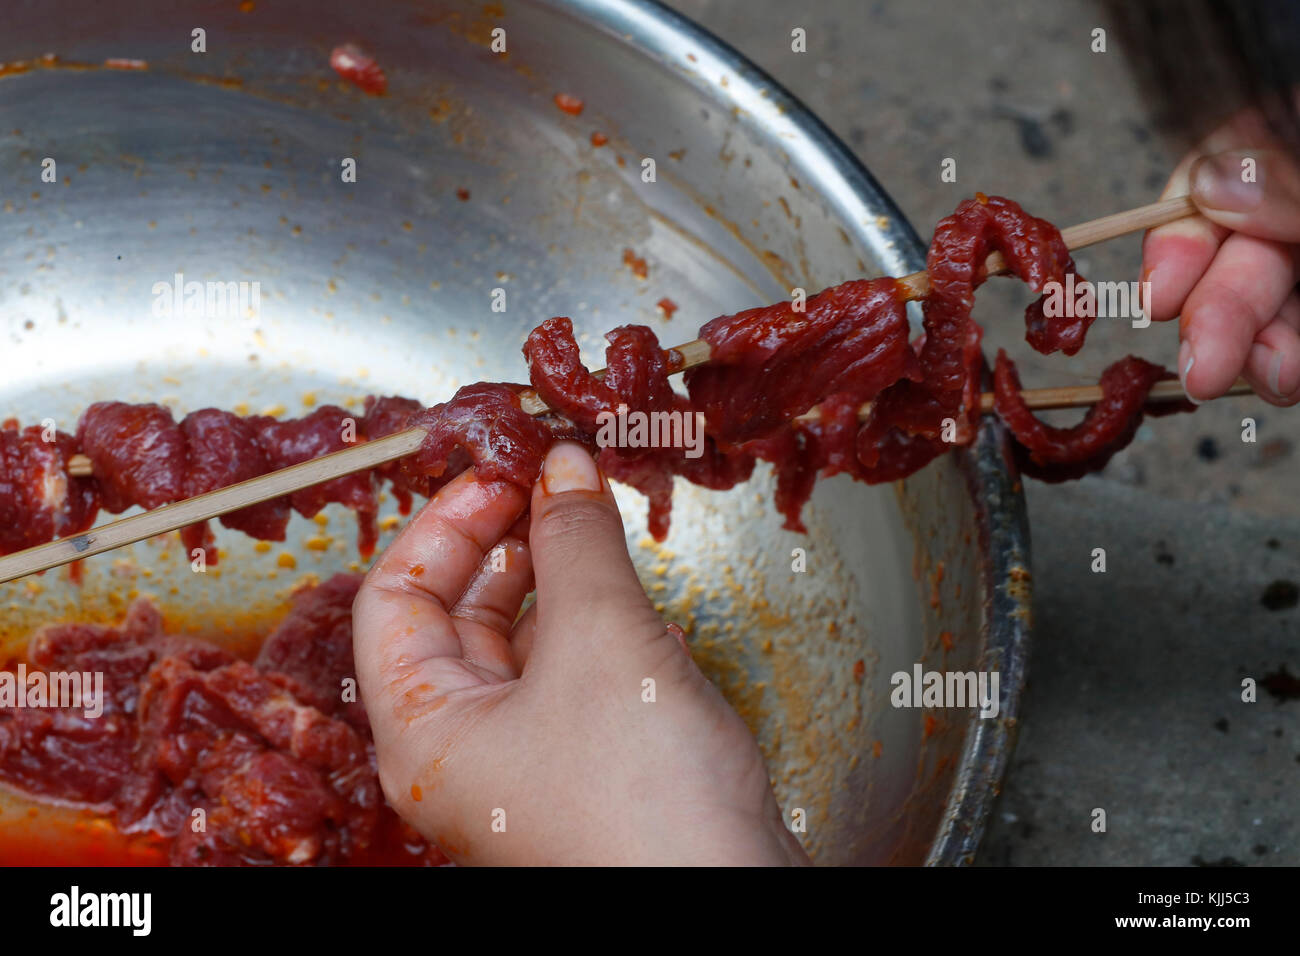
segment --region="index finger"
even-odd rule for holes
[[[1151,282],[1150,316],[1157,321],[1166,321],[1179,315],[1196,283],[1209,266],[1231,230],[1198,213],[1148,231],[1144,237],[1142,249],[1142,280]],[[1162,199],[1189,194],[1191,190],[1190,175],[1193,166],[1202,156],[1234,148],[1260,146],[1272,143],[1272,137],[1262,118],[1256,112],[1248,111],[1238,115],[1211,134],[1177,164],[1161,195]]]
[[[1179,315],[1189,295],[1199,279],[1212,262],[1220,246],[1230,231],[1198,213],[1147,231],[1142,246],[1142,281],[1151,283],[1150,317],[1156,321],[1166,321]],[[1176,167],[1160,197],[1164,199],[1188,194],[1190,187],[1189,174],[1200,154],[1188,154]]]
[[[507,482],[479,482],[471,469],[442,488],[389,545],[367,575],[354,605],[354,652],[359,670],[381,673],[397,665],[410,666],[433,657],[462,657],[461,642],[449,612],[468,586],[487,554],[515,523],[528,505],[527,491]]]

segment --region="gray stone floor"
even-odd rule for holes
[[[1027,482],[1035,571],[1035,641],[1020,741],[980,857],[985,864],[1299,864],[1300,698],[1300,676],[1300,510],[1294,449],[1300,438],[1300,410],[1277,410],[1249,397],[1210,403],[1192,415],[1149,421],[1102,475],[1063,487]],[[809,0],[670,0],[671,5],[731,43],[803,100],[861,157],[924,236],[959,200],[977,190],[1009,196],[1063,226],[1155,200],[1181,150],[1153,128],[1119,50],[1091,53],[1090,31],[1107,24],[1097,6],[1080,0]],[[977,310],[990,348],[1003,347],[1020,363],[1027,386],[1093,382],[1104,365],[1129,352],[1172,365],[1177,337],[1172,324],[1137,331],[1122,323],[1099,326],[1075,360],[1037,356],[1023,343],[1018,316],[1028,296],[1008,282],[983,289]],[[1129,236],[1081,253],[1080,272],[1096,281],[1137,278],[1140,239]],[[941,184],[937,169],[945,156],[957,159],[957,184]],[[1093,575],[1088,564],[1094,547],[1107,549],[1108,573]],[[1088,823],[1095,807],[1107,809],[1108,832],[1094,835]],[[1240,702],[1244,677],[1262,682],[1257,703]],[[808,53],[791,53],[790,30],[807,30]],[[1241,442],[1241,419],[1257,422],[1258,442]]]

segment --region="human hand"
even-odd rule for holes
[[[1151,282],[1151,317],[1159,322],[1181,315],[1178,371],[1188,395],[1198,402],[1219,397],[1242,375],[1265,401],[1284,407],[1300,401],[1300,299],[1295,288],[1300,274],[1300,165],[1271,134],[1258,115],[1247,112],[1215,132],[1178,164],[1161,197],[1190,194],[1200,213],[1149,231],[1143,245],[1143,279]]]
[[[479,482],[469,470],[441,490],[387,548],[367,576],[354,606],[354,650],[360,687],[374,731],[380,779],[387,798],[399,814],[459,864],[785,864],[809,861],[783,822],[760,752],[746,725],[697,668],[679,637],[665,626],[635,576],[615,500],[590,455],[579,445],[563,441],[552,449],[532,494],[505,482]],[[655,681],[655,702],[643,702],[644,679]],[[515,620],[536,579],[536,603]]]

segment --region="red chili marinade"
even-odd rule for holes
[[[354,44],[348,43],[334,48],[330,55],[330,65],[338,75],[370,95],[382,95],[386,92],[387,82],[385,74],[373,57]]]
[[[553,101],[560,110],[571,115],[576,116],[580,115],[583,111],[585,107],[584,101],[580,98],[567,93],[562,92],[554,94]]]
[[[283,540],[290,507],[308,518],[333,501],[358,511],[361,552],[375,548],[378,489],[387,482],[405,514],[415,495],[429,496],[471,464],[481,477],[531,485],[552,442],[570,437],[596,450],[602,417],[670,413],[704,418],[706,435],[698,458],[683,448],[599,448],[599,461],[610,477],[635,487],[649,498],[651,532],[658,540],[668,533],[673,477],[724,490],[748,479],[757,459],[771,462],[777,478],[776,501],[788,529],[803,530],[800,514],[817,478],[843,473],[870,484],[904,478],[950,448],[974,441],[982,371],[981,330],[969,315],[990,252],[1001,252],[1011,272],[1039,293],[1075,270],[1058,230],[1007,199],[977,195],[939,223],[927,257],[931,288],[923,303],[923,334],[910,343],[902,290],[894,279],[851,280],[810,297],[801,311],[788,301],[713,319],[699,333],[710,346],[710,361],[685,373],[688,397],[675,393],[667,380],[680,356],[663,352],[653,330],[628,325],[609,332],[603,380],[584,367],[569,318],[553,318],[534,328],[524,347],[532,387],[554,411],[533,417],[521,405],[524,385],[480,383],[463,388],[449,401],[426,409],[411,398],[371,396],[360,419],[328,405],[299,420],[243,419],[211,408],[194,413],[178,425],[164,406],[100,403],[87,408],[76,434],[37,450],[30,433],[8,422],[0,437],[0,547],[9,552],[89,528],[99,507],[114,514],[134,505],[153,507],[416,426],[428,431],[422,447],[412,456],[223,517],[222,523],[259,538]],[[1017,441],[1016,455],[1026,473],[1054,481],[1100,467],[1132,438],[1152,385],[1166,373],[1131,356],[1111,367],[1101,379],[1106,397],[1075,429],[1048,429],[1022,405],[1012,364],[1002,356],[996,373],[997,409]],[[1075,353],[1083,346],[1091,318],[1045,317],[1041,299],[1026,309],[1026,338],[1037,351]],[[96,478],[73,478],[66,463],[78,450],[92,459]],[[186,543],[197,547],[210,540],[202,526],[185,530]],[[1191,410],[1185,402],[1145,408],[1149,415]],[[859,426],[858,407],[870,401],[870,416]],[[813,421],[791,421],[820,406]]]
[[[343,689],[356,680],[352,660],[351,607],[361,580],[359,575],[337,575],[321,585],[298,592],[289,615],[268,636],[251,664],[206,641],[167,635],[157,610],[148,601],[136,600],[119,627],[71,623],[51,625],[33,637],[25,663],[30,670],[103,673],[103,714],[87,718],[84,708],[0,708],[0,784],[38,799],[51,799],[107,814],[122,833],[161,836],[173,865],[360,864],[440,865],[447,858],[402,822],[384,801],[377,774],[373,742],[363,704],[344,700]],[[196,810],[203,810],[204,828],[195,833]]]

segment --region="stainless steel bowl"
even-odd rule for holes
[[[359,406],[365,393],[404,393],[432,403],[467,381],[524,377],[519,348],[529,328],[553,314],[571,315],[596,366],[605,328],[634,321],[652,325],[665,343],[689,340],[707,318],[857,277],[922,268],[920,241],[875,181],[812,115],[737,53],[665,8],[645,0],[510,0],[498,5],[447,3],[192,3],[185,12],[152,4],[23,0],[7,9],[0,60],[60,59],[0,79],[0,415],[72,427],[86,403],[107,398],[302,414],[312,402]],[[1028,629],[1027,536],[1023,504],[998,426],[987,422],[973,451],[947,458],[897,487],[867,488],[839,478],[820,484],[807,513],[808,537],[782,532],[766,472],[726,495],[680,486],[667,543],[649,542],[638,495],[622,495],[632,549],[652,597],[689,632],[695,653],[759,735],[783,806],[807,811],[806,845],[818,862],[960,863],[972,857],[1012,742]],[[6,642],[18,643],[42,620],[73,614],[111,619],[134,593],[151,595],[180,629],[235,641],[259,630],[304,577],[357,566],[351,516],[331,509],[326,526],[295,518],[288,545],[265,551],[237,533],[219,531],[220,566],[194,574],[174,536],[89,561],[80,589],[62,572],[0,588]],[[921,660],[927,668],[1000,672],[1000,717],[890,707],[890,675]],[[260,314],[159,315],[154,302],[178,272],[188,281],[259,283]],[[350,40],[373,52],[390,79],[388,96],[368,96],[330,71],[330,49]],[[648,261],[649,278],[639,280],[622,260],[625,247]],[[553,104],[560,91],[585,101],[577,118]],[[102,68],[110,57],[148,61],[146,71]],[[205,29],[207,53],[191,52],[193,29]],[[41,181],[44,158],[56,160],[58,182]],[[12,795],[0,809],[0,834],[14,818]],[[807,571],[792,572],[792,551],[806,549]],[[490,49],[496,27],[505,29],[506,54]],[[342,162],[356,160],[356,183],[342,182]],[[28,828],[44,826],[62,811],[40,811]],[[664,297],[680,307],[669,319],[655,306]],[[643,158],[655,160],[655,181],[643,179]],[[504,290],[506,311],[493,311],[494,290]]]

